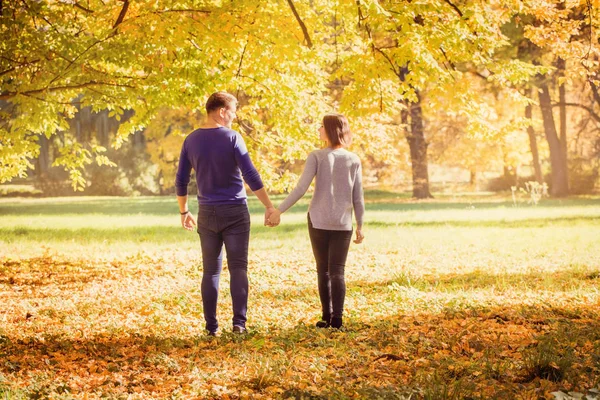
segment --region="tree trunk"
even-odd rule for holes
[[[512,176],[510,172],[510,168],[506,163],[506,159],[504,160],[503,169],[503,178],[504,176],[505,180],[509,180]]]
[[[417,102],[408,104],[408,113],[410,116],[410,131],[406,129],[406,136],[410,149],[412,169],[413,187],[413,197],[418,199],[433,198],[430,192],[429,187],[427,152],[428,143],[425,141],[420,93],[416,90]]]
[[[559,81],[558,85],[559,89],[559,112],[560,122],[559,139],[563,156],[567,165],[568,165],[567,138],[567,123],[566,100],[566,91],[564,83]],[[559,79],[564,77],[564,73],[566,65],[565,61],[561,57],[557,61],[557,65],[558,75]],[[568,167],[566,171],[567,175],[567,182],[568,180]]]
[[[471,168],[470,171],[470,177],[469,184],[471,187],[475,187],[477,182],[477,171],[475,168]]]
[[[551,186],[551,195],[558,197],[562,197],[567,196],[569,192],[568,187],[568,181],[566,157],[563,154],[562,148],[553,117],[551,99],[549,89],[547,83],[543,83],[540,87],[539,98],[543,120],[545,135],[549,145],[551,166],[552,183]]]
[[[539,153],[537,144],[537,140],[534,129],[532,125],[527,127],[527,131],[529,138],[530,148],[532,155],[532,161],[535,173],[535,178],[538,183],[543,184],[543,177],[539,160]],[[532,119],[532,108],[531,104],[528,104],[525,109],[525,117],[531,121]],[[531,90],[530,88],[528,96],[531,97]]]
[[[600,93],[597,86],[595,84],[591,78],[588,81],[590,84],[592,91],[593,97],[596,103],[600,106]]]
[[[99,144],[107,149],[109,146],[109,120],[107,111],[103,111],[98,113],[96,118],[95,127]]]
[[[511,186],[518,186],[518,178],[515,172],[514,174],[512,170],[512,166],[507,164],[506,155],[504,158],[503,173],[503,177],[505,182],[509,182]]]
[[[39,139],[38,143],[40,147],[39,151],[39,156],[37,160],[37,170],[36,174],[38,178],[44,177],[47,173],[50,165],[49,150],[49,141],[47,137],[43,134],[39,135]]]

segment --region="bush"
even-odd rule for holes
[[[487,191],[497,192],[508,191],[510,192],[512,187],[524,188],[527,181],[528,182],[536,181],[535,176],[516,176],[513,174],[508,175],[502,175],[496,178],[489,179],[486,186]],[[548,184],[550,183],[550,176],[546,175],[544,178],[544,182]]]
[[[41,190],[37,189],[31,184],[22,183],[24,184],[8,184],[0,185],[0,197],[38,197],[42,194]]]
[[[125,149],[115,150],[108,150],[107,155],[111,160],[117,164],[117,167],[100,166],[93,164],[86,169],[86,176],[89,186],[85,191],[86,194],[95,195],[129,196],[132,195],[151,195],[160,193],[160,188],[158,182],[158,167],[152,163],[149,156],[144,150],[134,146],[129,146]]]
[[[595,189],[598,182],[599,174],[599,161],[591,162],[588,160],[579,159],[570,160],[569,164],[569,189],[571,194],[590,194],[595,192]]]
[[[68,173],[61,168],[57,167],[50,167],[47,172],[44,173],[37,176],[34,185],[44,196],[71,196],[77,193],[73,191],[70,181],[68,179]]]

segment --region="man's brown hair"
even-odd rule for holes
[[[213,111],[215,111],[221,108],[226,108],[228,109],[237,104],[237,99],[232,95],[228,93],[223,91],[219,91],[212,94],[207,101],[205,106],[207,114]]]

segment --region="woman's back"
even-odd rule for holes
[[[357,209],[357,219],[363,215],[361,211],[365,208],[362,204],[361,165],[358,156],[343,148],[331,149],[330,147],[313,152],[316,159],[317,169],[315,183],[315,189],[309,210],[312,222],[315,228],[333,230],[352,230],[352,212],[353,204]]]
[[[312,181],[316,176],[315,191],[309,208],[309,212],[313,226],[318,229],[335,230],[352,230],[352,211],[354,207],[357,224],[362,225],[362,217],[364,213],[364,208],[360,159],[354,154],[342,148],[333,149],[329,147],[309,153],[303,173],[296,187],[279,207],[280,212],[285,212],[303,196]]]

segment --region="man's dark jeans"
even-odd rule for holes
[[[322,306],[322,314],[323,320],[329,322],[330,318],[342,318],[346,288],[344,275],[345,265],[352,236],[352,230],[346,231],[324,230],[314,228],[309,215],[308,218],[308,224],[309,234],[317,268],[319,294]]]
[[[203,273],[201,289],[206,329],[211,332],[216,332],[218,328],[217,313],[217,305],[219,289],[219,281],[222,268],[222,253],[224,244],[227,255],[228,268],[230,273],[230,289],[233,306],[233,325],[245,327],[248,297],[248,280],[247,276],[249,236],[250,232],[250,217],[247,205],[216,205],[212,206],[200,205],[198,217],[198,231],[201,243],[203,263]]]

